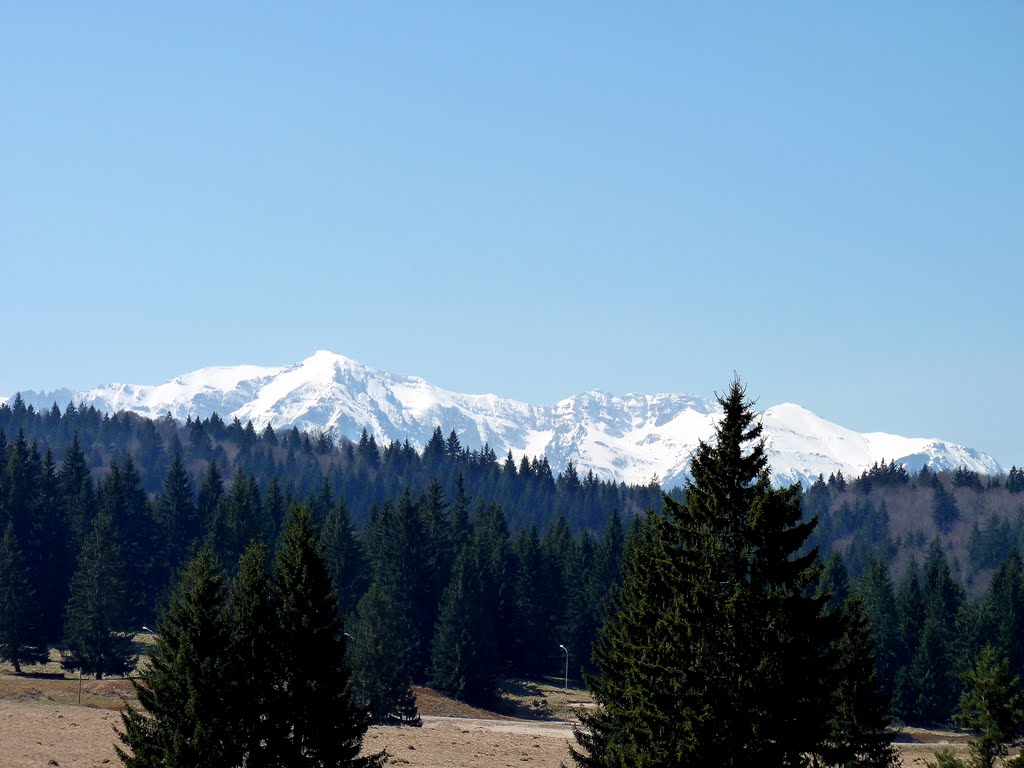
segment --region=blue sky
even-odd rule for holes
[[[713,393],[737,370],[764,406],[791,400],[849,428],[949,439],[988,451],[1005,464],[1024,465],[1022,305],[1024,289],[1024,5],[1018,3],[776,3],[231,3],[166,5],[111,3],[6,3],[0,11],[0,251],[5,312],[0,392],[117,382],[152,383],[210,364],[294,362],[323,347],[391,371],[421,375],[442,387],[549,403],[582,390]]]

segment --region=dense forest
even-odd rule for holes
[[[395,705],[413,682],[427,683],[467,700],[487,704],[502,675],[536,676],[558,672],[568,651],[572,676],[591,665],[591,648],[605,617],[607,595],[620,578],[619,564],[651,510],[662,509],[661,488],[603,482],[570,466],[555,475],[545,459],[498,457],[490,449],[468,450],[439,428],[421,452],[404,442],[379,446],[371,435],[338,444],[321,434],[262,429],[214,417],[182,423],[75,407],[37,412],[17,399],[0,407],[0,653],[18,666],[38,660],[49,644],[60,647],[67,667],[91,674],[120,674],[131,666],[129,635],[157,621],[186,562],[204,542],[229,578],[237,578],[241,558],[253,540],[262,541],[268,569],[292,508],[308,508],[335,589],[362,695],[379,721],[416,715]],[[915,723],[948,723],[962,689],[962,677],[987,643],[1001,649],[1016,674],[1024,670],[1024,580],[1019,553],[1024,534],[1024,471],[990,479],[965,471],[911,475],[893,462],[878,464],[858,478],[824,477],[802,493],[802,515],[818,521],[805,546],[818,547],[826,566],[815,588],[840,603],[850,594],[862,600],[876,648],[879,679],[898,718]],[[686,504],[686,490],[672,489],[668,501]]]

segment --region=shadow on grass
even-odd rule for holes
[[[21,674],[16,676],[23,678],[30,679],[61,679],[61,680],[65,679],[65,674],[61,672],[25,671],[23,670]]]

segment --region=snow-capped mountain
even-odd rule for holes
[[[176,419],[205,418],[213,414],[265,426],[328,430],[335,435],[356,439],[364,428],[382,442],[407,439],[420,448],[439,425],[446,436],[453,428],[464,445],[476,448],[486,443],[501,456],[510,450],[517,457],[546,455],[556,472],[571,461],[584,472],[591,468],[599,477],[634,483],[656,481],[668,487],[684,481],[691,454],[701,439],[709,439],[721,410],[715,401],[683,394],[617,396],[594,390],[575,395],[552,406],[537,406],[499,396],[461,394],[437,388],[421,378],[391,374],[321,350],[299,364],[283,367],[234,366],[205,368],[156,386],[112,384],[83,392],[22,393],[26,403],[42,409],[72,401],[110,412],[126,410],[157,418],[168,413]],[[805,482],[838,471],[853,477],[880,460],[895,460],[914,472],[925,464],[936,470],[964,467],[990,475],[1004,470],[992,457],[976,450],[939,440],[903,437],[881,433],[857,433],[822,419],[798,405],[785,403],[763,411],[763,423],[775,480],[780,483]]]

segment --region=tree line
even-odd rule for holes
[[[413,722],[408,683],[428,683],[469,701],[488,704],[502,675],[539,676],[562,668],[562,644],[571,651],[571,673],[594,668],[590,650],[605,618],[607,595],[620,578],[619,563],[649,515],[634,513],[646,491],[579,477],[572,468],[552,479],[554,515],[543,526],[526,514],[516,523],[499,500],[521,507],[543,475],[544,461],[482,460],[438,430],[423,452],[393,444],[382,453],[369,435],[340,449],[322,435],[262,430],[212,418],[179,425],[124,414],[107,418],[86,407],[37,413],[16,402],[0,407],[0,422],[22,424],[10,442],[0,430],[0,651],[18,667],[43,658],[48,645],[60,644],[67,666],[91,674],[119,674],[132,667],[132,634],[162,614],[177,574],[203,542],[232,579],[251,540],[264,541],[268,565],[279,546],[290,508],[305,506],[319,535],[358,673],[353,679],[377,722]],[[1021,672],[1021,569],[1012,502],[1024,499],[1024,473],[1014,468],[1007,477],[984,479],[970,472],[910,474],[890,461],[848,481],[840,475],[816,483],[799,497],[802,520],[818,519],[800,551],[817,546],[828,556],[820,589],[860,599],[875,644],[878,682],[900,720],[922,724],[950,722],[964,689],[962,679],[988,644],[1006,656],[1014,674]],[[309,482],[248,471],[246,464],[264,449],[274,468],[287,471],[290,456],[310,469]],[[925,499],[931,543],[902,522],[907,499]],[[960,515],[949,536],[936,527],[934,509],[952,498]],[[988,541],[982,567],[965,573],[962,544]],[[210,459],[189,458],[189,444],[174,441],[180,434],[207,435]],[[143,443],[158,446],[148,456],[165,469],[154,493],[147,488]],[[628,498],[634,511],[621,516],[612,505],[595,515],[586,504],[610,504]],[[688,504],[687,491],[678,490],[664,504]],[[92,430],[89,448],[73,429],[77,425]],[[397,477],[418,477],[417,483],[391,486]],[[95,467],[96,457],[110,455],[106,466]],[[402,463],[412,473],[389,474]],[[356,502],[335,489],[349,489]]]
[[[580,474],[573,465],[556,474],[545,457],[499,457],[487,444],[470,449],[452,429],[446,438],[439,427],[420,451],[406,441],[382,442],[364,431],[358,440],[336,439],[323,432],[255,427],[236,418],[226,422],[216,414],[204,419],[189,418],[182,424],[168,417],[153,420],[132,413],[104,414],[92,406],[69,404],[62,410],[55,404],[49,410],[37,411],[16,396],[10,403],[0,404],[0,429],[10,440],[21,431],[43,453],[50,449],[58,464],[76,436],[89,469],[102,474],[112,461],[133,457],[142,489],[152,495],[159,491],[173,458],[178,455],[195,483],[211,460],[229,481],[237,472],[254,477],[262,490],[277,476],[284,494],[299,499],[317,493],[326,481],[332,496],[345,498],[353,512],[354,520],[361,528],[372,505],[398,497],[406,486],[421,490],[437,477],[448,497],[454,497],[456,479],[461,476],[466,492],[475,499],[486,499],[500,505],[514,530],[535,523],[542,529],[562,515],[576,533],[584,528],[600,532],[613,508],[628,518],[660,503],[661,489],[655,484],[636,486],[599,480],[590,472]]]
[[[195,490],[181,455],[174,455],[157,495],[146,494],[133,458],[115,459],[96,482],[75,435],[59,465],[20,432],[9,444],[0,432],[0,522],[5,530],[0,549],[0,653],[16,666],[45,659],[50,644],[60,644],[65,666],[91,675],[124,674],[134,665],[132,636],[163,613],[173,581],[197,548],[205,545],[231,578],[252,541],[264,542],[268,561],[280,547],[288,510],[300,504],[310,510],[352,648],[352,661],[359,673],[353,682],[379,722],[415,720],[407,695],[409,682],[426,683],[473,703],[490,703],[501,675],[539,676],[560,668],[561,644],[572,650],[574,671],[590,661],[589,651],[629,532],[620,515],[612,511],[600,535],[574,531],[562,514],[541,531],[535,524],[513,532],[501,507],[493,501],[471,499],[461,478],[455,480],[455,494],[450,499],[437,479],[416,494],[407,486],[399,496],[371,506],[362,529],[357,528],[345,499],[334,497],[326,480],[307,498],[294,498],[273,476],[263,490],[254,475],[239,472],[227,483],[214,460],[209,461]]]

